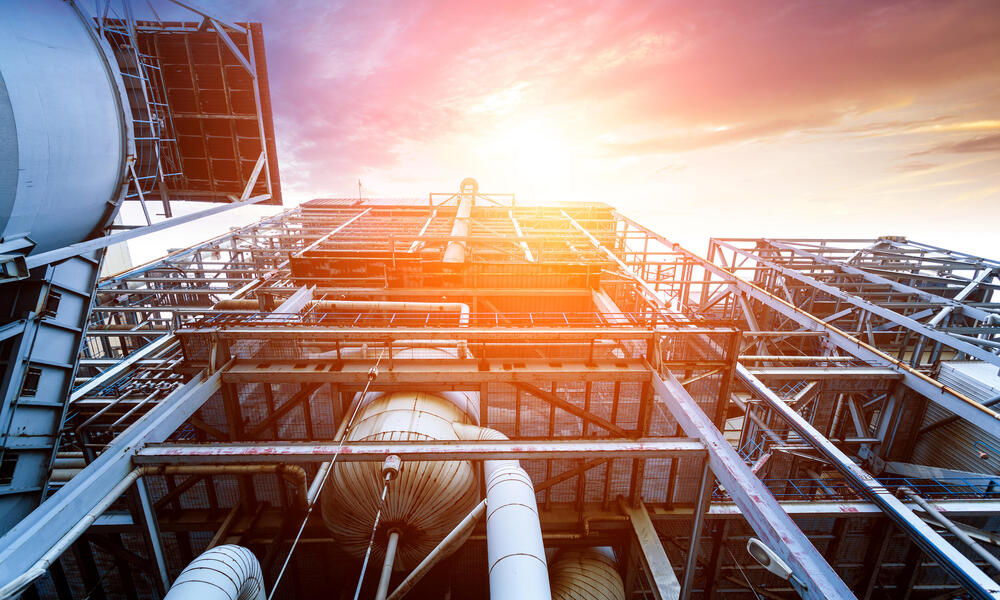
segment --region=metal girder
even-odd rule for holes
[[[975,597],[981,599],[1000,598],[1000,586],[963,554],[953,547],[902,502],[818,431],[742,365],[737,365],[736,374],[752,393],[762,400],[769,408],[789,424],[792,429],[835,466],[857,491],[880,507],[882,511],[945,570]]]
[[[513,386],[548,403],[576,416],[585,422],[592,423],[612,433],[621,437],[627,437],[628,432],[624,429],[560,397],[556,394],[543,390],[531,384],[520,382],[514,382]]]
[[[736,276],[727,270],[703,259],[673,243],[664,237],[643,227],[627,217],[616,212],[619,217],[692,260],[696,261],[703,269],[726,280],[740,291],[753,297],[785,317],[794,321],[805,329],[825,333],[831,342],[845,352],[871,364],[890,368],[902,375],[905,385],[948,410],[982,428],[989,434],[1000,437],[1000,414],[983,406],[979,403],[917,371],[871,346],[759,287]]]
[[[905,477],[922,479],[975,478],[980,478],[984,479],[991,478],[1000,483],[1000,475],[985,473],[981,473],[958,470],[901,462],[886,462],[884,466],[884,471]]]
[[[729,442],[678,381],[668,372],[666,380],[652,372],[652,383],[660,399],[656,407],[674,417],[688,435],[698,435],[708,450],[712,472],[730,495],[758,536],[789,565],[798,581],[793,583],[801,596],[807,599],[849,599],[855,597],[846,585],[779,504],[769,490],[751,471]]]
[[[710,507],[714,485],[714,476],[711,471],[708,461],[704,461],[700,486],[692,517],[691,536],[683,577],[680,600],[689,600],[693,593],[695,573],[697,566],[701,534],[705,519]]]
[[[487,460],[510,459],[595,458],[664,458],[703,455],[706,447],[701,441],[686,438],[629,440],[607,439],[532,441],[507,440],[487,441],[351,442],[342,444],[301,442],[192,444],[149,444],[134,454],[134,463],[145,465],[179,464],[284,463],[325,462],[336,456],[339,462],[368,461],[383,461],[387,455],[395,454],[408,461],[421,460]]]
[[[591,341],[597,339],[621,340],[626,339],[648,339],[654,331],[649,328],[639,327],[571,327],[565,328],[543,327],[374,327],[331,327],[319,325],[285,326],[280,329],[248,326],[209,327],[185,329],[178,332],[179,336],[216,335],[224,339],[282,339],[327,341],[384,342],[419,339],[464,340],[471,342],[516,342],[552,340],[565,341]],[[704,334],[718,330],[702,330]],[[663,334],[673,334],[672,330]]]
[[[582,509],[574,503],[555,503],[551,509],[540,509],[539,515],[545,531],[578,531],[581,518],[590,524],[592,532],[609,529],[614,530],[621,528],[620,513],[618,507],[604,507],[602,502],[586,503]],[[781,508],[794,519],[869,519],[883,514],[879,507],[870,502],[859,500],[827,501],[813,499],[794,501],[780,501]],[[192,509],[183,513],[172,512],[174,521],[165,515],[160,517],[162,531],[215,531],[225,515],[211,509]],[[1000,499],[949,499],[930,501],[938,510],[952,518],[995,516],[1000,510]],[[694,506],[676,506],[670,509],[655,505],[646,507],[653,524],[687,522],[693,517]],[[94,527],[99,531],[125,531],[135,527],[132,515],[126,512],[109,511],[95,521]],[[732,501],[712,502],[705,517],[710,522],[725,522],[744,519],[742,509]],[[920,515],[925,514],[918,505],[909,502],[905,504]],[[536,489],[553,485],[554,478],[537,484]]]
[[[722,241],[716,240],[717,244],[768,267],[786,276],[818,289],[832,296],[913,331],[923,336],[939,342],[954,349],[989,363],[1000,366],[1000,356],[973,344],[958,339],[952,335],[929,327],[911,318],[879,305],[841,290],[833,285],[827,284],[807,275],[796,269],[786,267]]]
[[[553,362],[549,360],[522,360],[516,366],[509,360],[473,360],[395,359],[391,367],[382,367],[373,383],[376,387],[397,384],[434,384],[447,388],[502,382],[507,383],[534,381],[648,381],[648,369],[641,361],[625,360],[585,362],[581,360]],[[344,361],[338,371],[333,360],[304,361],[236,363],[222,373],[224,382],[320,383],[364,384],[376,360],[360,360]]]
[[[872,283],[889,286],[894,290],[901,293],[914,295],[927,302],[945,305],[951,310],[958,309],[973,319],[982,320],[989,318],[992,313],[975,307],[962,304],[960,300],[975,288],[982,280],[972,282],[961,298],[952,299],[927,292],[913,287],[866,271],[848,264],[832,260],[822,256],[794,246],[771,239],[763,240],[774,247],[790,251],[800,256],[805,257],[825,265],[834,267],[846,273],[861,277]],[[985,278],[993,269],[986,268],[986,273],[981,275]]]
[[[73,390],[69,401],[74,402],[99,387],[110,383],[126,372],[128,368],[145,358],[169,347],[178,340],[173,334],[165,334],[143,347]]]
[[[224,212],[230,210],[264,201],[270,198],[270,194],[262,194],[240,202],[233,202],[215,207],[198,211],[188,215],[174,217],[161,222],[131,230],[123,231],[27,257],[26,262],[29,268],[52,263],[67,258],[80,255],[90,251],[97,250],[144,235]]]
[[[135,452],[146,443],[163,441],[220,388],[220,377],[218,373],[210,376],[200,374],[183,386],[174,391],[120,435],[103,451],[99,457],[37,508],[0,539],[0,589],[4,588],[24,573],[73,530],[83,516],[99,505],[102,499],[124,481],[133,470],[132,459]]]
[[[623,500],[619,504],[628,517],[639,549],[640,563],[647,575],[654,600],[678,600],[681,590],[679,581],[660,541],[659,536],[652,522],[644,504],[640,501],[637,507],[633,507]]]

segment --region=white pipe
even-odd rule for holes
[[[222,545],[207,550],[192,561],[182,572],[171,587],[164,600],[265,600],[264,584],[260,565],[257,559],[249,549],[235,545]]]
[[[26,586],[39,577],[44,575],[48,568],[124,493],[137,481],[147,475],[196,474],[229,474],[276,473],[287,477],[296,487],[300,500],[303,505],[309,496],[306,487],[306,475],[303,467],[287,465],[188,465],[184,466],[162,466],[140,467],[131,471],[114,487],[89,511],[45,554],[27,571],[0,590],[0,600],[16,596]]]
[[[547,567],[533,483],[528,475],[516,460],[484,461],[484,475],[487,493],[487,548],[488,552],[491,600],[551,600]],[[460,439],[475,440],[507,440],[506,436],[497,431],[472,425],[452,423]]]
[[[379,583],[375,597],[375,600],[386,600],[389,585],[392,573],[396,550],[399,538],[399,530],[393,530],[389,532],[385,555]]]
[[[471,216],[471,212],[475,197],[474,194],[461,194],[459,198],[458,206],[451,233],[451,237],[456,238],[466,238],[469,234],[469,221]],[[466,241],[464,239],[449,241],[442,258],[442,263],[460,264],[466,262]]]
[[[465,542],[469,534],[486,511],[486,500],[483,500],[421,561],[397,587],[388,598],[388,600],[399,600],[408,592],[441,560],[449,556]]]

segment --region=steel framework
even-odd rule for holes
[[[619,556],[628,598],[802,597],[831,598],[1000,596],[985,560],[921,507],[927,500],[976,542],[995,548],[996,472],[914,460],[920,437],[975,425],[984,444],[995,444],[1000,422],[988,403],[942,382],[940,364],[969,360],[996,366],[998,263],[895,238],[872,240],[713,240],[704,259],[601,203],[527,206],[512,197],[465,190],[411,202],[319,199],[102,280],[97,286],[56,461],[43,505],[0,540],[0,589],[9,596],[31,588],[49,597],[159,596],[189,560],[207,546],[235,541],[257,550],[270,588],[334,444],[356,392],[364,390],[478,391],[481,422],[510,436],[511,442],[345,444],[336,460],[380,460],[391,452],[406,461],[518,457],[533,478],[546,546],[612,546]],[[309,597],[317,590],[353,589],[356,565],[339,552],[319,518],[313,518],[278,595]],[[477,597],[486,580],[484,530],[480,525],[461,552],[429,572],[412,593]],[[756,536],[788,564],[793,576],[783,581],[753,561],[744,546]],[[455,348],[455,359],[404,358],[393,350],[415,343]],[[375,308],[360,303],[429,302],[468,306],[467,312]]]

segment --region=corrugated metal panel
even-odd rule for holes
[[[1000,440],[970,422],[960,420],[926,433],[917,440],[912,457],[912,462],[934,466],[968,471],[1000,474],[1000,451]],[[1000,377],[995,366],[980,362],[946,362],[941,365],[939,377],[940,382],[979,402],[984,402],[1000,394]],[[929,403],[921,427],[932,424],[953,414],[933,403]],[[997,449],[986,460],[982,459],[974,445],[978,441]]]

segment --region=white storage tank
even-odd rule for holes
[[[130,114],[119,70],[109,48],[83,13],[71,3],[60,0],[0,0],[0,246],[5,252],[22,251],[25,237],[34,243],[33,252],[47,251],[81,241],[109,225],[121,200],[132,139]]]

